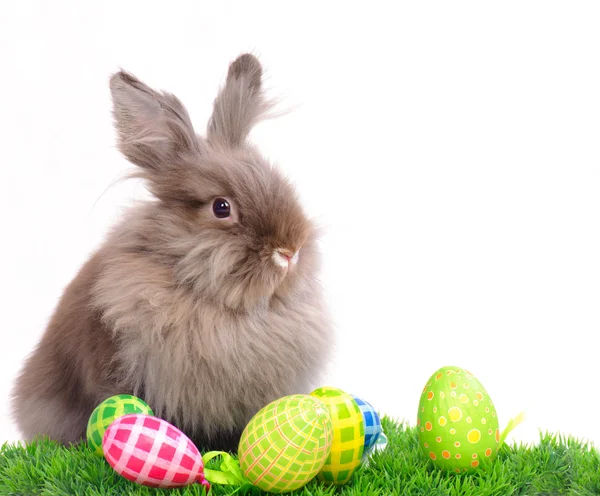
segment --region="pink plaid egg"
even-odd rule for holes
[[[207,491],[211,487],[204,477],[204,468],[201,454],[189,438],[178,429],[162,419],[143,414],[128,414],[117,419],[106,429],[102,444],[104,456],[113,469],[128,480],[151,487],[166,488],[180,487],[198,482],[204,485]]]

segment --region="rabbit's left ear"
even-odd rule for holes
[[[234,148],[243,145],[251,129],[270,109],[271,104],[265,100],[262,89],[262,68],[257,58],[250,54],[242,54],[230,65],[225,86],[218,95],[214,103],[213,113],[208,124],[208,139],[211,144]]]
[[[172,160],[186,154],[199,153],[199,145],[190,118],[183,104],[174,96],[168,93],[160,93],[151,89],[131,74],[121,70],[110,78],[110,86],[113,102],[113,109],[120,150],[131,162],[141,167],[151,174],[159,174],[169,167]]]

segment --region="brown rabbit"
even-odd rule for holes
[[[231,64],[225,85],[216,99],[206,138],[196,136],[186,109],[175,96],[150,89],[132,75],[122,71],[113,75],[110,82],[120,151],[139,168],[134,175],[145,179],[156,200],[133,207],[66,289],[42,339],[25,364],[14,389],[14,417],[26,440],[42,434],[66,444],[84,438],[87,421],[94,407],[110,395],[128,393],[142,397],[158,415],[184,430],[199,447],[235,450],[243,427],[260,408],[283,395],[308,392],[319,378],[332,343],[332,333],[317,276],[318,258],[315,233],[288,181],[246,141],[250,129],[269,109],[261,88],[262,69],[256,57],[245,53]]]

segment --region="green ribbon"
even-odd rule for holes
[[[205,479],[212,483],[225,485],[244,486],[251,483],[244,475],[240,466],[239,461],[226,452],[218,451],[207,452],[202,458],[204,465],[204,473]],[[206,468],[208,462],[219,456],[223,457],[220,466],[220,470],[214,470]]]
[[[516,427],[524,421],[525,417],[525,413],[521,412],[516,418],[510,419],[506,427],[501,434],[499,439],[498,450],[502,446],[506,439],[509,433]]]

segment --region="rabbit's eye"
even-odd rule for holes
[[[213,212],[216,217],[221,219],[229,217],[231,213],[231,207],[229,203],[226,199],[222,198],[216,198],[213,203]]]

